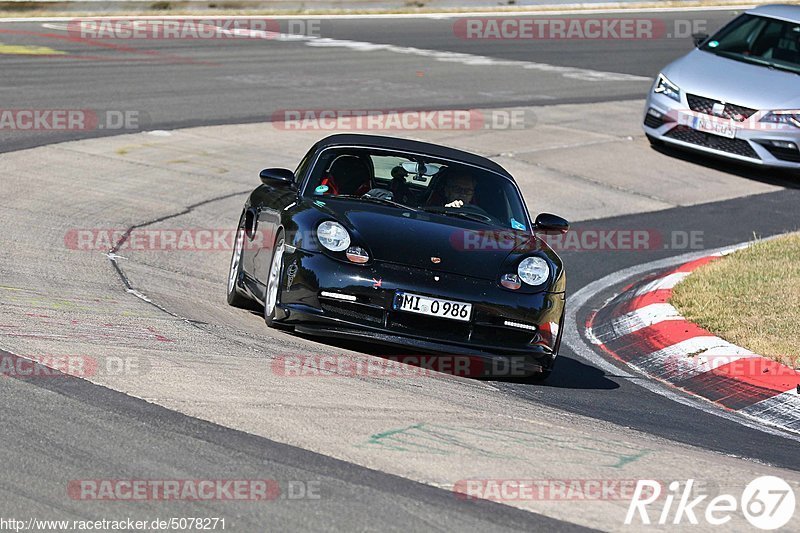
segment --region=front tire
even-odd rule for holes
[[[560,350],[564,326],[565,308],[562,312],[561,318],[559,322],[559,328],[556,341],[554,348],[554,358],[553,363],[549,369],[531,374],[526,377],[525,382],[532,384],[541,383],[547,380],[551,375],[557,359]]]
[[[275,316],[278,304],[280,300],[280,283],[283,266],[283,258],[285,241],[284,236],[282,231],[280,231],[274,244],[272,258],[270,264],[270,270],[268,274],[264,308],[264,317],[266,324],[270,327],[276,327]]]
[[[234,241],[234,248],[229,269],[229,273],[227,287],[227,301],[229,305],[239,308],[250,308],[253,304],[250,299],[240,294],[237,287],[242,276],[242,257],[246,235],[240,219]]]

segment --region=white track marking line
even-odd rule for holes
[[[757,4],[752,3],[711,6],[663,7],[625,7],[619,4],[611,6],[601,6],[594,8],[585,8],[586,4],[545,5],[539,6],[537,10],[496,11],[454,12],[346,14],[264,15],[264,18],[279,20],[304,20],[315,19],[326,20],[391,19],[419,19],[442,20],[469,17],[493,17],[504,16],[511,17],[557,15],[603,14],[646,13],[668,13],[730,11],[749,9],[769,2],[761,2]],[[17,23],[34,22],[60,22],[73,20],[77,17],[62,17],[18,17],[0,18],[0,23],[7,22]],[[100,20],[126,18],[152,19],[152,15],[109,15],[90,18]],[[216,15],[217,18],[236,19],[254,18],[254,15]],[[178,15],[157,15],[161,19],[172,19],[185,18]],[[552,10],[543,9],[549,7],[557,8]],[[198,18],[204,15],[191,15]]]
[[[505,60],[481,55],[426,49],[388,44],[300,35],[284,34],[261,30],[235,29],[216,28],[219,33],[247,36],[257,39],[272,40],[284,42],[303,42],[308,46],[322,48],[344,48],[361,52],[383,51],[400,54],[426,57],[437,61],[463,64],[461,65],[488,67],[496,66],[513,67],[529,70],[558,74],[566,78],[584,81],[632,81],[651,82],[649,77],[627,74],[517,60]],[[42,27],[68,32],[68,25],[45,23]]]
[[[800,442],[800,435],[794,434],[782,429],[764,425],[751,418],[749,412],[736,411],[742,415],[728,412],[701,398],[688,396],[668,388],[659,382],[651,381],[649,377],[636,376],[619,368],[592,349],[580,335],[577,319],[578,310],[584,308],[588,301],[607,287],[619,284],[626,280],[652,270],[665,269],[713,254],[715,250],[689,253],[630,267],[608,275],[585,286],[569,298],[563,341],[572,349],[574,353],[604,371],[611,377],[627,379],[648,390],[678,403],[736,423],[754,430]],[[715,251],[727,250],[749,246],[750,242],[731,247],[726,247]],[[770,240],[775,237],[762,240]]]
[[[527,61],[498,59],[486,56],[446,51],[433,50],[357,41],[325,38],[311,38],[305,43],[309,46],[320,47],[341,47],[359,51],[371,51],[378,50],[410,55],[428,57],[439,61],[457,63],[470,66],[496,66],[517,67],[528,70],[557,73],[567,78],[585,81],[645,81],[650,82],[650,78],[635,75],[561,66]]]

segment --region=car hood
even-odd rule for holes
[[[682,92],[702,96],[753,109],[763,110],[786,109],[797,109],[800,105],[800,75],[721,57],[708,52],[696,49],[668,66],[661,72],[680,88]]]
[[[505,261],[521,241],[540,240],[529,234],[507,230],[475,222],[423,212],[354,201],[333,200],[328,202],[320,210],[344,224],[351,233],[353,244],[366,247],[373,260],[484,279],[496,279]]]

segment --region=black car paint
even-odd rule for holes
[[[504,319],[534,325],[556,324],[560,329],[565,307],[566,278],[560,257],[533,233],[516,232],[514,248],[459,250],[452,240],[462,232],[491,232],[498,229],[470,220],[344,198],[303,196],[306,178],[319,152],[332,146],[355,145],[411,151],[481,166],[513,181],[510,175],[498,165],[479,156],[429,144],[372,136],[337,135],[324,139],[312,147],[297,170],[294,184],[285,179],[286,172],[262,171],[262,185],[252,192],[246,203],[244,220],[248,238],[262,238],[260,245],[246,247],[242,257],[243,275],[238,288],[260,303],[265,301],[267,279],[277,233],[283,232],[287,243],[280,280],[280,292],[276,322],[295,326],[301,332],[366,339],[439,352],[491,355],[524,355],[531,359],[529,369],[548,372],[553,365],[560,339],[503,325]],[[395,311],[392,304],[397,290],[473,303],[473,315],[469,324]],[[316,227],[325,220],[334,220],[345,226],[352,236],[352,243],[368,250],[371,259],[365,264],[350,263],[342,253],[334,253],[320,246],[315,236]],[[547,260],[551,268],[551,280],[539,287],[524,286],[515,292],[499,285],[501,274],[515,271],[518,263],[533,252]],[[320,296],[321,290],[356,296],[357,302],[345,302]],[[558,224],[559,217],[541,219]]]

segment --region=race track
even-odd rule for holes
[[[798,488],[797,435],[762,428],[674,391],[666,391],[612,361],[602,366],[573,347],[587,340],[578,338],[563,348],[554,375],[543,385],[435,376],[286,377],[276,370],[275,360],[287,355],[342,355],[360,360],[387,354],[385,348],[308,338],[266,328],[260,315],[227,307],[223,296],[230,249],[169,251],[122,248],[112,262],[103,249],[77,250],[70,236],[81,230],[158,230],[234,228],[247,192],[258,184],[257,171],[268,166],[294,167],[307,148],[327,131],[289,131],[271,123],[277,113],[294,109],[474,109],[486,114],[519,110],[526,119],[523,129],[401,132],[407,136],[464,148],[495,158],[517,177],[532,213],[548,211],[568,217],[576,231],[645,230],[668,239],[646,250],[564,250],[570,294],[625,268],[799,229],[797,178],[649,148],[639,127],[643,97],[659,67],[691,48],[690,39],[615,41],[470,41],[453,36],[454,18],[321,20],[319,37],[303,40],[88,42],[69,38],[63,22],[0,22],[0,44],[18,47],[47,47],[59,54],[1,54],[0,108],[134,111],[146,119],[132,130],[0,131],[0,216],[2,220],[0,272],[0,346],[4,360],[76,355],[98,361],[100,369],[83,379],[62,376],[3,378],[1,517],[66,519],[224,517],[231,530],[570,530],[585,527],[620,531],[628,502],[620,497],[589,502],[546,500],[467,501],[453,496],[453,486],[466,479],[699,479],[714,493],[738,491],[758,475],[778,475]],[[319,495],[265,502],[96,502],[72,497],[69,482],[88,479],[224,479],[275,479],[286,496],[296,486]],[[680,19],[700,20],[713,30],[732,17],[731,11],[645,14],[671,27]],[[591,295],[575,312],[578,325],[630,279]],[[700,249],[672,245],[669,237],[699,234]],[[740,516],[731,525],[748,526]]]

